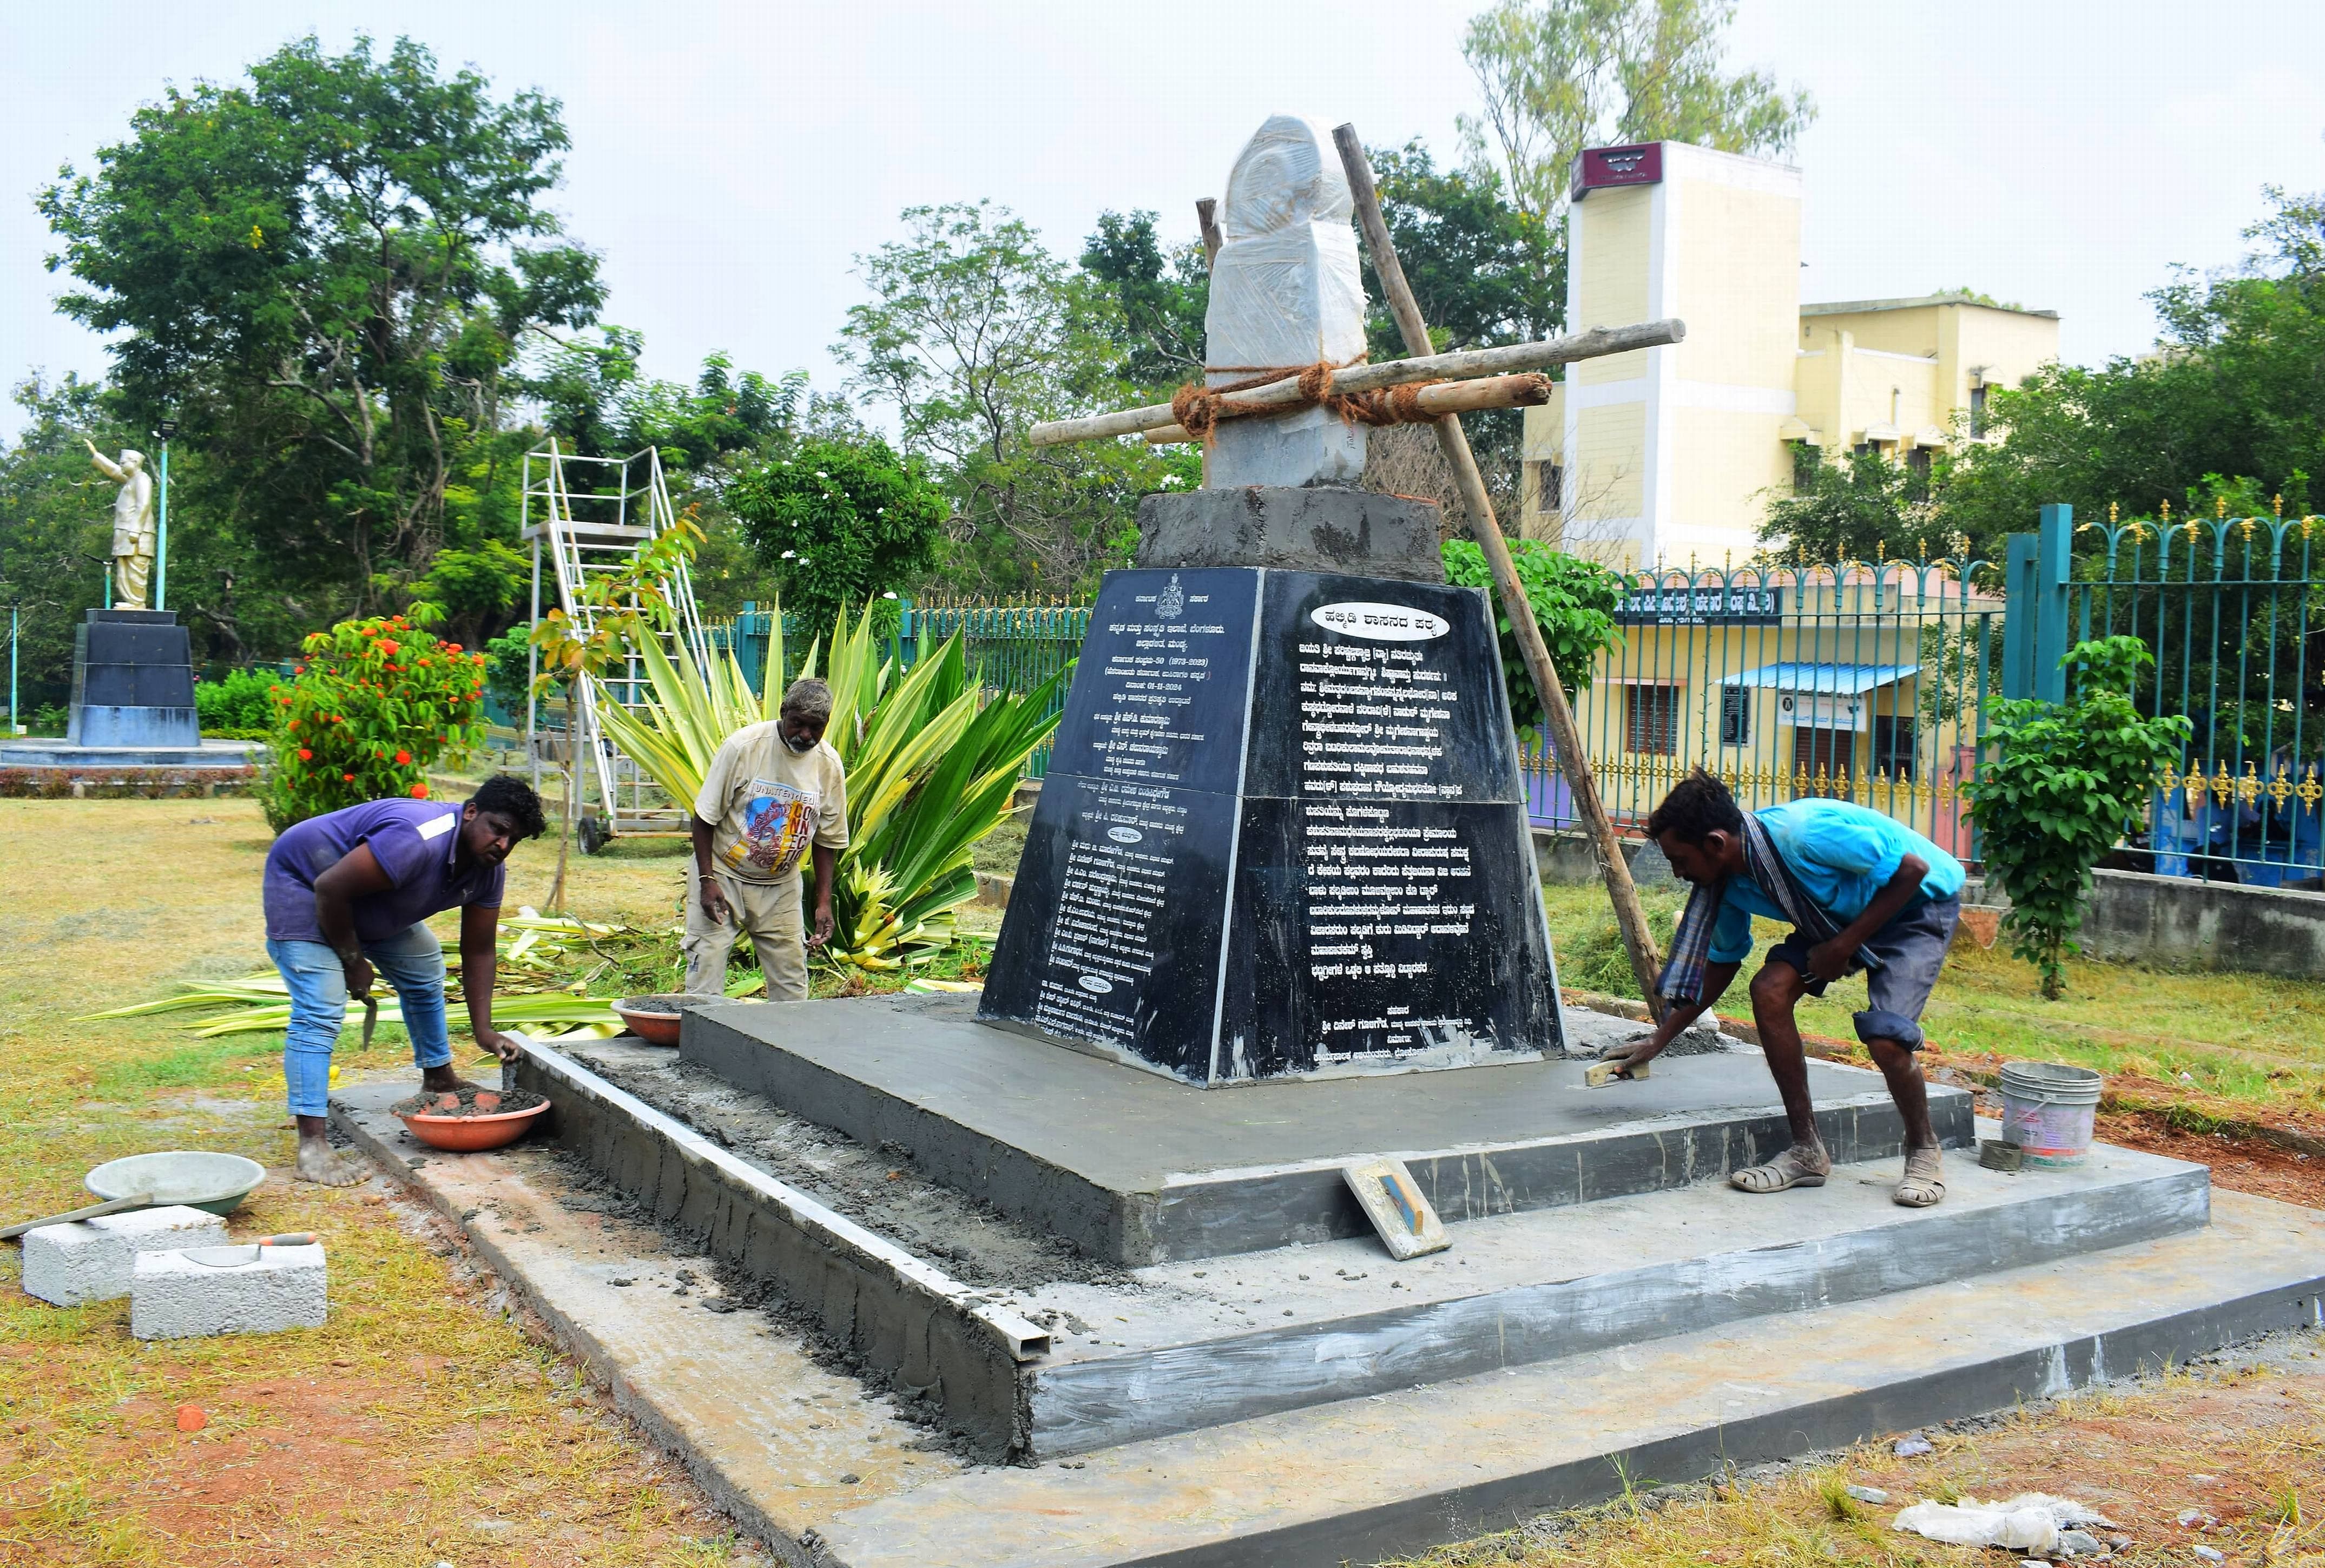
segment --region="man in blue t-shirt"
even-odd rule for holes
[[[1733,1173],[1732,1184],[1754,1193],[1823,1184],[1832,1164],[1816,1129],[1803,1047],[1794,1016],[1798,1000],[1860,969],[1867,973],[1868,1007],[1854,1015],[1856,1030],[1883,1073],[1906,1129],[1905,1168],[1894,1201],[1908,1207],[1933,1206],[1944,1194],[1941,1158],[1916,1055],[1925,1038],[1917,1022],[1937,978],[1959,915],[1964,868],[1929,840],[1879,813],[1845,801],[1809,798],[1762,809],[1746,817],[1721,782],[1699,767],[1672,789],[1645,824],[1680,877],[1695,886],[1659,984],[1670,1008],[1650,1037],[1627,1052],[1627,1067],[1651,1060],[1720,997],[1752,950],[1752,916],[1785,920],[1796,929],[1772,951],[1749,987],[1755,1021],[1791,1125],[1793,1146],[1774,1160]]]
[[[299,1129],[298,1178],[336,1187],[360,1180],[362,1169],[331,1152],[326,1139],[330,1057],[351,997],[368,997],[377,970],[396,990],[424,1090],[468,1088],[453,1072],[447,1028],[442,946],[424,921],[445,909],[461,908],[460,947],[464,996],[477,1043],[512,1061],[521,1047],[491,1025],[496,932],[506,857],[516,843],[544,830],[539,797],[523,781],[502,774],[487,780],[466,804],[396,799],[372,802],[299,821],[276,839],[265,864],[263,886],[268,951],[289,988],[292,1004],[283,1052],[287,1099]]]

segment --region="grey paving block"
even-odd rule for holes
[[[270,1332],[323,1325],[328,1316],[327,1274],[324,1248],[314,1246],[254,1248],[204,1248],[141,1253],[135,1260],[132,1288],[131,1332],[139,1339],[169,1339],[227,1333]],[[222,1266],[204,1260],[205,1254],[245,1250],[257,1253],[251,1261]]]
[[[229,1239],[222,1219],[186,1205],[169,1205],[36,1229],[23,1236],[23,1285],[27,1294],[55,1304],[69,1305],[115,1299],[131,1294],[134,1260],[143,1251],[223,1244]]]

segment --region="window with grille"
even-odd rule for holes
[[[1672,686],[1633,685],[1627,689],[1626,726],[1626,748],[1629,752],[1670,755],[1676,752],[1680,689]]]
[[[1870,762],[1877,778],[1884,771],[1891,782],[1911,782],[1915,776],[1917,745],[1916,721],[1913,716],[1876,716],[1872,719],[1872,755]]]
[[[1726,684],[1721,691],[1719,733],[1720,744],[1728,746],[1744,746],[1750,744],[1752,710],[1750,688]]]
[[[1534,483],[1534,510],[1544,513],[1553,513],[1561,510],[1562,469],[1558,461],[1538,460],[1532,463]]]

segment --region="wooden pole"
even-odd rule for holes
[[[1332,390],[1349,394],[1422,381],[1467,379],[1541,370],[1554,365],[1675,343],[1684,337],[1684,324],[1674,319],[1610,328],[1598,328],[1553,339],[1438,355],[1425,354],[1376,365],[1357,365],[1335,373]],[[1178,422],[1171,404],[1163,404],[1082,418],[1035,423],[1027,430],[1026,443],[1037,447],[1141,433]],[[1232,396],[1234,402],[1251,413],[1292,408],[1306,403],[1297,373]]]
[[[1223,235],[1216,220],[1217,199],[1205,197],[1197,200],[1196,205],[1201,243],[1206,255],[1207,266],[1215,264],[1217,255],[1223,243]]]
[[[1473,536],[1488,562],[1505,614],[1510,621],[1547,715],[1553,747],[1591,841],[1631,963],[1652,1016],[1659,1022],[1666,1010],[1657,989],[1660,964],[1645,914],[1581,745],[1564,691],[1518,576],[1458,414],[1447,413],[1436,422],[1441,448],[1456,478]],[[1397,258],[1381,211],[1372,172],[1354,126],[1344,123],[1333,132],[1373,261],[1409,352],[1421,356],[1431,350],[1428,329]]]
[[[1532,374],[1428,385],[1414,395],[1420,411],[1433,417],[1447,413],[1545,404],[1550,400],[1553,385],[1545,375]],[[1175,424],[1144,432],[1149,445],[1173,444],[1195,440],[1182,426]]]

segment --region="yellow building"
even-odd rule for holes
[[[1569,326],[1573,329],[1678,316],[1688,327],[1682,343],[1579,364],[1548,404],[1525,413],[1520,533],[1624,569],[1746,561],[1757,552],[1767,498],[1790,487],[1797,441],[1839,452],[1872,444],[1901,462],[1926,464],[1935,449],[1978,435],[1986,386],[2015,383],[2057,356],[2058,317],[1957,294],[1804,306],[1799,300],[1802,176],[1790,166],[1670,142],[1587,151],[1579,161],[1569,218]]]

